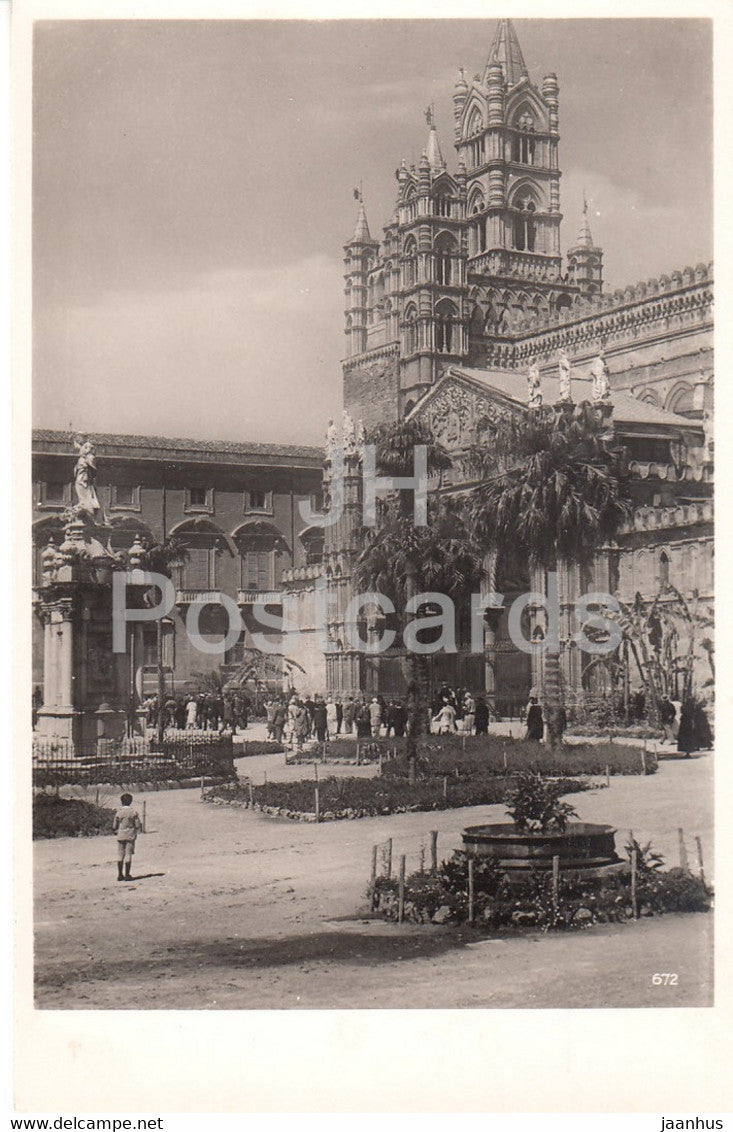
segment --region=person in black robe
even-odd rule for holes
[[[325,743],[327,730],[327,710],[326,705],[320,698],[313,703],[312,720],[318,742]]]
[[[475,735],[488,734],[489,716],[489,710],[487,705],[483,696],[478,696],[476,699],[474,723]]]
[[[531,696],[526,718],[527,725],[526,736],[526,740],[538,741],[542,740],[544,732],[544,723],[542,709],[536,697]]]
[[[695,731],[695,702],[692,697],[686,697],[682,703],[677,740],[678,752],[683,753],[688,757],[694,751],[698,749]]]

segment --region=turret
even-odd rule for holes
[[[584,194],[581,224],[575,245],[569,249],[567,254],[569,279],[579,287],[581,296],[587,299],[600,295],[602,291],[603,279],[602,261],[603,257],[603,250],[594,244],[588,221],[588,205]]]
[[[346,323],[347,356],[354,356],[364,351],[366,342],[367,276],[371,260],[378,248],[377,242],[372,240],[370,233],[361,190],[355,190],[355,195],[359,202],[359,209],[352,239],[344,247],[344,270],[346,305],[345,313]]]

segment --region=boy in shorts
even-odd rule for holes
[[[133,808],[133,798],[129,793],[125,793],[121,795],[121,806],[116,812],[113,823],[113,829],[117,836],[118,852],[118,881],[131,881],[131,865],[137,836],[142,830],[143,826],[137,809]]]

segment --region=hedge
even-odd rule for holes
[[[115,811],[80,799],[64,799],[56,795],[34,794],[32,810],[33,839],[43,839],[76,836],[92,836],[112,833],[112,824]]]
[[[419,781],[412,785],[405,779],[391,778],[376,778],[364,779],[327,777],[318,783],[320,820],[349,819],[409,812],[440,810],[503,802],[508,791],[514,784],[514,779],[483,775],[470,778],[448,780],[444,786],[442,779]],[[272,783],[256,786],[241,783],[214,787],[204,792],[204,801],[246,807],[250,805],[250,788],[253,808],[279,816],[298,819],[313,820],[315,805],[315,783],[313,779],[292,782]],[[561,779],[564,794],[589,790],[588,783],[575,779]]]

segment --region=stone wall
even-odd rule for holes
[[[372,351],[344,364],[344,406],[354,420],[363,422],[367,428],[386,420],[396,420],[398,416],[399,366],[398,346],[394,345]]]

